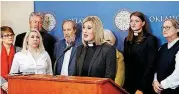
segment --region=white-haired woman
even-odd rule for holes
[[[119,52],[116,48],[116,62],[117,60],[116,64],[118,64],[116,66],[117,68],[115,80],[115,83],[122,87],[124,83],[125,75],[125,69],[124,62],[124,58],[121,52]],[[113,31],[107,30],[109,29],[104,29],[104,37],[105,41],[112,45],[114,45],[116,41],[116,38],[112,32]]]
[[[10,72],[11,74],[14,73],[18,73],[20,72],[25,73],[29,73],[29,72],[37,74],[48,74],[52,75],[52,69],[51,60],[48,54],[45,50],[43,45],[42,38],[40,34],[37,30],[29,30],[31,31],[27,32],[23,42],[23,47],[21,51],[21,52],[16,53],[14,57]]]
[[[76,65],[75,71],[74,75],[79,76],[99,77],[104,78],[110,78],[113,80],[115,79],[116,69],[116,51],[115,47],[107,43],[105,43],[103,34],[104,36],[103,26],[101,20],[96,16],[88,16],[83,20],[82,27],[82,39],[83,45],[82,45],[77,48]]]

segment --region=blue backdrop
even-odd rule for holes
[[[81,22],[83,18],[90,15],[94,15],[98,16],[102,20],[104,27],[104,28],[109,29],[114,33],[117,38],[118,42],[117,40],[116,46],[118,50],[123,50],[123,42],[128,33],[127,31],[121,31],[115,26],[114,21],[114,16],[115,18],[117,11],[118,13],[121,9],[125,9],[131,12],[138,11],[143,12],[146,16],[150,25],[151,31],[159,40],[160,45],[167,41],[162,37],[162,31],[161,27],[164,19],[167,18],[172,18],[172,17],[179,20],[179,2],[175,1],[171,2],[162,1],[164,2],[158,1],[160,2],[152,1],[154,2],[144,1],[146,2],[139,1],[135,1],[131,2],[127,1],[112,1],[114,2],[108,1],[81,1],[35,1],[35,11],[42,12],[47,12],[51,13],[56,17],[57,23],[55,28],[50,32],[49,33],[56,37],[58,40],[63,39],[63,33],[61,29],[61,25],[63,20],[67,19],[71,19],[76,21],[77,23]]]

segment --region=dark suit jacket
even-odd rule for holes
[[[75,65],[76,55],[76,51],[78,46],[82,44],[80,39],[78,37],[75,42],[75,45],[73,46],[70,58],[68,70],[68,75],[71,76],[73,74]],[[65,39],[61,40],[60,41],[55,43],[54,55],[57,60],[63,53],[63,50],[67,47]],[[62,64],[63,66],[64,54],[58,61],[56,67],[56,74],[59,75],[61,74]]]
[[[109,43],[105,43],[99,46],[97,46],[97,47],[91,61],[90,62],[89,66],[88,75],[90,77],[95,77],[108,78],[112,78],[110,79],[114,80],[116,72],[116,51],[115,47],[108,44]],[[87,48],[82,45],[78,47],[77,52],[77,56],[76,56],[77,58],[75,67],[75,71],[73,75],[76,76],[81,76],[82,74],[82,70],[84,62],[85,64],[84,59],[87,53],[86,54],[86,50]]]
[[[43,29],[42,28],[42,32],[41,30],[40,33],[42,37],[43,41],[43,46],[44,44],[45,49],[48,53],[49,54],[52,61],[53,62],[54,62],[53,51],[54,53],[54,45],[56,41],[55,38],[54,38]],[[15,46],[20,47],[22,48],[23,44],[23,41],[26,34],[26,32],[23,33],[18,35],[17,34],[15,42]],[[51,64],[53,65],[53,63]]]

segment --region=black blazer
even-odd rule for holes
[[[99,46],[97,46],[97,47],[91,61],[90,62],[89,66],[88,75],[90,77],[95,77],[108,78],[112,78],[110,79],[114,80],[116,72],[116,51],[115,47],[108,44],[109,43],[105,43]],[[84,62],[85,63],[84,61],[86,54],[89,54],[85,52],[87,48],[82,45],[77,48],[77,49],[75,69],[74,75],[77,76],[81,76],[82,74],[82,70]]]

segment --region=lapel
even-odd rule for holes
[[[70,58],[69,64],[70,66],[70,62],[71,63],[74,56],[75,55],[78,44],[78,41],[75,41],[75,45],[73,46]]]
[[[62,41],[59,47],[61,46],[61,50],[60,48],[59,52],[60,53],[58,57],[63,54],[63,51],[66,47],[67,46],[65,40],[63,40],[63,43]],[[60,61],[60,65],[62,65],[64,57],[64,54],[59,61]]]
[[[62,44],[58,44],[62,47],[61,48],[59,52],[62,53],[59,55],[63,54],[63,50],[67,47],[65,40],[64,40],[60,43]]]
[[[84,59],[86,55],[86,47],[82,47],[82,51],[81,51],[82,53],[81,54],[80,57],[79,57],[80,59],[79,59],[79,76],[81,75],[82,72],[82,67],[83,67]],[[81,57],[81,58],[80,58]]]
[[[94,63],[98,56],[102,48],[103,44],[101,46],[97,46],[96,50],[93,56],[91,61],[90,61],[88,73],[88,76],[90,72]]]

